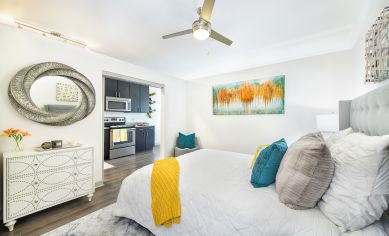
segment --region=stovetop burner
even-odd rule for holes
[[[124,117],[105,117],[104,120],[104,126],[107,127],[117,127],[121,126],[122,127],[126,127],[126,118]]]
[[[135,128],[135,126],[127,125],[112,125],[107,127],[111,128]]]

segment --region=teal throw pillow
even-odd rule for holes
[[[183,149],[187,148],[191,149],[195,148],[195,133],[187,135],[185,135],[181,133],[179,133],[178,141],[177,143],[177,147]]]
[[[251,183],[255,188],[264,187],[268,186],[274,183],[281,161],[287,150],[288,149],[286,141],[282,139],[275,142],[261,151],[256,161],[252,170],[251,179]]]

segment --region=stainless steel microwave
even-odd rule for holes
[[[127,98],[110,97],[108,96],[106,97],[106,101],[105,110],[107,111],[126,112],[130,112],[131,110],[131,99]]]

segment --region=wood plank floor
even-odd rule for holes
[[[139,153],[135,155],[107,161],[110,164],[116,167],[104,171],[104,186],[97,189],[91,202],[85,197],[68,202],[42,211],[19,219],[16,224],[13,232],[8,232],[8,229],[2,225],[0,229],[0,236],[15,236],[26,235],[31,236],[40,235],[84,216],[109,205],[115,202],[123,179],[141,167],[153,163],[154,159],[158,159],[159,155],[159,147],[156,147],[151,151]]]

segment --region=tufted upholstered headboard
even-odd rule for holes
[[[348,101],[339,101],[339,124],[340,130],[352,127],[355,132],[360,132],[372,136],[385,135],[389,135],[389,83],[374,90],[352,100]]]

